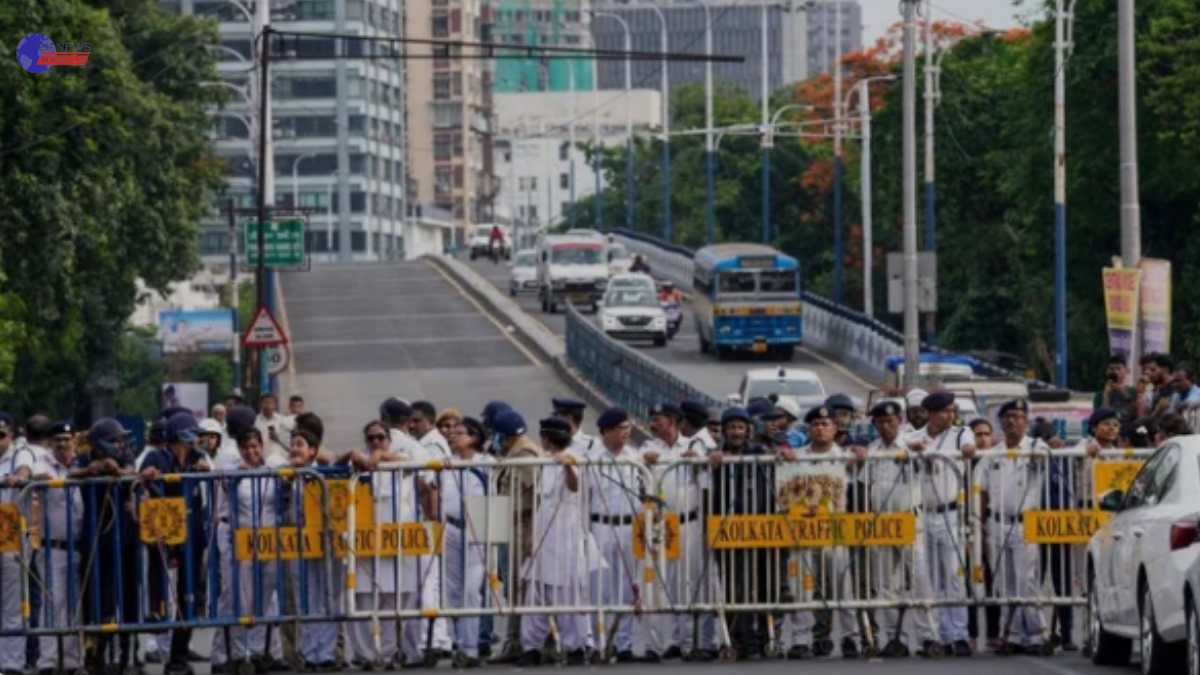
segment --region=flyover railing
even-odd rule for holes
[[[893,328],[858,311],[841,306],[821,296],[806,291],[801,294],[804,305],[803,342],[843,363],[865,378],[878,383],[885,381],[887,373],[886,360],[903,354],[903,335]],[[673,281],[686,292],[692,289],[694,250],[640,233],[619,229],[610,231],[633,255],[641,255],[648,260],[656,276]],[[1026,377],[1022,374],[993,364],[980,361],[981,375],[1021,380],[1038,387],[1054,387],[1050,383]],[[946,350],[923,343],[922,350],[949,355]]]

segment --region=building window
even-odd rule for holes
[[[361,20],[363,17],[363,0],[346,0],[346,16],[347,20]]]
[[[451,80],[449,76],[444,74],[440,74],[434,77],[434,86],[433,91],[435,100],[445,100],[450,98],[451,94]]]
[[[296,5],[298,20],[330,20],[334,18],[334,4],[333,0],[300,0]]]
[[[350,233],[351,237],[351,252],[366,252],[366,233],[363,231],[353,231]]]
[[[567,161],[569,158],[569,152],[570,148],[569,143],[562,143],[559,148],[559,159],[562,161]]]
[[[565,217],[569,215],[571,211],[571,202],[567,201],[560,204],[560,215]]]
[[[538,220],[538,211],[536,205],[529,205],[527,210],[528,216],[530,221],[535,222]]]
[[[570,176],[566,173],[560,174],[560,179],[559,184],[561,189],[570,189]]]
[[[464,172],[464,167],[460,166],[456,166],[454,169],[454,188],[463,188],[465,179]]]
[[[529,190],[533,191],[537,191],[537,176],[532,176],[528,178]]]
[[[434,141],[434,156],[435,160],[447,160],[451,159],[453,151],[453,142],[450,134],[436,134]]]
[[[449,37],[450,27],[450,22],[448,17],[444,16],[434,16],[432,20],[432,27],[433,33],[432,37],[437,38],[444,38]]]

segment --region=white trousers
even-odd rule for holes
[[[595,605],[609,607],[631,607],[633,600],[632,583],[638,583],[636,562],[632,555],[632,527],[628,525],[611,526],[594,522],[592,530],[600,556],[609,567],[590,573],[591,602]],[[612,642],[618,652],[633,650],[632,630],[633,614],[619,615],[617,630]],[[594,645],[599,649],[606,645]],[[603,633],[608,634],[608,626]]]
[[[1037,598],[1042,593],[1039,545],[1025,542],[1022,522],[998,521],[994,519],[988,522],[988,532],[989,556],[995,571],[993,579],[993,594],[999,597],[1024,598]],[[1001,636],[1005,626],[1009,626],[1008,642],[1029,647],[1041,646],[1046,640],[1047,628],[1045,618],[1040,607],[1028,605],[1008,606],[1001,607]],[[1015,612],[1009,624],[1009,615]]]
[[[235,561],[229,525],[223,522],[218,529],[218,546],[221,583],[218,610],[221,617],[249,617],[262,618],[278,616],[278,566],[275,560],[263,560],[257,563]],[[228,660],[239,661],[251,657],[280,656],[278,630],[271,630],[271,645],[267,644],[267,625],[257,624],[250,627],[234,626],[228,628],[229,645],[224,645],[225,629],[217,630],[214,639],[212,663],[221,663]],[[218,638],[224,647],[218,655]],[[237,572],[236,588],[234,577],[235,564]],[[262,606],[258,608],[257,601],[261,598]]]
[[[816,593],[825,601],[840,601],[856,599],[855,586],[848,549],[839,547],[822,549],[791,549],[789,553],[789,567],[797,573],[789,576],[789,585],[794,596],[801,601],[811,601]],[[813,631],[816,621],[813,611],[791,612],[786,618],[791,630],[786,631],[791,640],[785,640],[786,646],[813,646]],[[833,623],[830,637],[836,645],[845,639],[856,639],[858,635],[858,625],[854,612],[846,608],[833,611]],[[811,590],[805,590],[805,577],[811,577]]]
[[[303,616],[331,616],[341,612],[344,583],[331,583],[327,573],[324,559],[311,559],[293,565],[296,596],[296,614]],[[331,622],[307,622],[300,625],[300,654],[309,665],[335,662],[338,625]],[[344,565],[335,559],[332,564],[334,579],[345,579]],[[299,572],[302,564],[304,572],[303,584]],[[333,606],[329,605],[328,594],[332,594]]]
[[[445,541],[444,556],[446,563],[447,598],[449,609],[481,608],[483,599],[483,585],[486,568],[486,546],[481,544],[466,544],[462,529],[448,524],[445,531]],[[478,657],[479,629],[480,617],[463,617],[456,620],[456,641],[460,650],[471,657]]]
[[[934,592],[939,599],[965,601],[967,597],[964,581],[964,567],[965,553],[962,549],[962,541],[959,534],[959,511],[939,512],[926,510],[924,516],[926,528],[926,544],[930,569],[930,577]],[[965,606],[952,607],[940,607],[934,611],[938,621],[938,631],[941,641],[946,644],[968,640],[968,612]]]
[[[904,600],[933,598],[927,556],[928,552],[922,522],[918,519],[915,539],[911,547],[878,547],[866,549],[871,561],[872,577],[878,599],[894,603]],[[881,648],[894,639],[914,650],[920,648],[928,641],[938,642],[939,638],[934,628],[934,619],[932,610],[916,607],[911,607],[903,611],[903,625],[901,625],[901,611],[893,608],[877,610],[875,614]]]
[[[0,558],[0,627],[7,631],[19,631],[22,626],[22,613],[21,609],[22,595],[21,587],[23,571],[15,553],[1,553]],[[6,670],[25,671],[25,656],[26,638],[21,635],[0,638],[0,669]]]
[[[78,619],[78,615],[71,612],[73,599],[76,607],[81,607],[80,586],[70,575],[68,551],[45,547],[39,554],[37,567],[45,589],[31,589],[31,593],[43,590],[41,627],[63,628],[72,625],[73,619]],[[58,670],[60,640],[62,647],[62,667],[67,672],[73,672],[81,666],[81,645],[79,633],[60,636],[40,636],[37,670]],[[76,571],[81,562],[77,551],[74,555]]]
[[[655,627],[648,636],[647,649],[661,654],[671,647],[678,647],[686,651],[692,649],[694,643],[702,649],[716,649],[713,614],[708,613],[698,616],[688,611],[694,604],[711,604],[717,602],[719,590],[715,562],[706,546],[701,520],[697,519],[680,525],[680,555],[677,560],[667,560],[665,572],[666,594],[668,600],[677,610],[669,614],[653,615],[651,621]],[[698,638],[694,635],[698,624],[700,634]],[[647,593],[653,589],[646,587]]]
[[[357,614],[370,613],[373,609],[378,615],[378,627],[373,619],[356,620],[349,632],[350,641],[355,655],[363,661],[389,663],[397,654],[397,637],[395,613],[398,595],[402,607],[407,609],[416,608],[419,599],[416,593],[392,593],[378,592],[378,604],[373,604],[374,593],[356,593],[355,599]],[[400,638],[400,649],[407,662],[416,663],[422,659],[423,641],[414,640],[415,634],[424,632],[407,630],[410,624],[426,625],[424,621],[405,621]],[[375,630],[378,630],[378,648],[375,639]]]
[[[421,578],[421,607],[439,609],[441,601],[442,573],[440,556],[421,556],[419,560],[419,567]],[[447,651],[451,649],[452,644],[450,636],[449,622],[444,618],[438,618],[433,620],[432,640],[430,645],[433,649]],[[423,649],[426,643],[427,627],[421,629],[422,633],[421,642]],[[427,623],[426,620],[419,623]]]
[[[577,603],[580,599],[578,593],[567,587],[531,582],[526,587],[526,605],[535,607],[541,605],[560,606]],[[554,616],[562,648],[566,652],[582,649],[586,646],[587,636],[587,617],[583,614],[558,614]],[[550,621],[551,616],[547,614],[522,616],[520,636],[522,651],[541,651],[551,631]]]

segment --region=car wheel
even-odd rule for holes
[[[1141,671],[1143,675],[1166,675],[1173,670],[1171,666],[1180,663],[1179,644],[1169,644],[1163,641],[1157,628],[1149,584],[1143,582],[1140,594],[1139,613]]]
[[[1185,611],[1186,629],[1186,663],[1188,675],[1200,675],[1200,615],[1197,610],[1196,603],[1189,594],[1186,601]]]
[[[1127,665],[1130,659],[1132,648],[1131,640],[1108,633],[1104,628],[1099,609],[1098,594],[1094,572],[1089,571],[1087,604],[1088,612],[1088,640],[1092,651],[1091,660],[1096,665]]]

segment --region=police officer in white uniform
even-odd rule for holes
[[[955,452],[968,459],[975,455],[975,439],[970,429],[952,426],[955,419],[954,393],[937,391],[925,397],[920,406],[929,414],[926,424],[907,439],[908,450],[918,454],[922,488],[923,512],[931,580],[938,599],[966,602],[967,596],[964,580],[966,572],[966,550],[960,527],[960,482],[947,459],[954,461]],[[938,619],[938,632],[942,641],[956,656],[969,657],[972,651],[968,638],[967,610],[965,605],[940,608],[934,612]]]
[[[713,411],[698,402],[686,400],[679,404],[684,417],[680,425],[680,432],[690,439],[688,449],[702,454],[705,458],[717,450],[718,444],[710,429]],[[713,613],[706,613],[699,616],[683,616],[680,620],[699,624],[699,635],[682,645],[684,659],[705,662],[716,659],[718,652]],[[711,551],[701,550],[700,567],[691,567],[691,592],[698,601],[705,601],[716,597],[719,592],[720,584],[715,557]],[[703,513],[711,486],[711,472],[702,470],[697,477],[701,501],[697,518],[689,523],[689,527],[699,531],[694,545],[705,549]],[[698,590],[697,584],[708,584]],[[719,427],[719,410],[716,421]],[[681,521],[681,530],[685,529]]]
[[[915,463],[907,460],[907,450],[900,434],[903,410],[897,402],[885,401],[873,407],[870,414],[878,436],[867,448],[872,461],[867,470],[871,511],[875,513],[912,512],[916,517],[915,537],[911,547],[882,547],[871,549],[872,574],[879,599],[893,603],[931,597],[931,588],[922,510],[922,491]],[[941,645],[935,630],[932,612],[927,608],[911,607],[903,610],[888,608],[880,610],[875,614],[884,658],[901,658],[910,655],[910,645],[917,645],[916,653],[924,657],[935,657],[941,655]]]
[[[17,448],[15,444],[15,427],[13,418],[8,412],[0,412],[0,505],[5,511],[2,517],[13,515],[12,509],[19,508],[18,502],[20,490],[16,485],[31,478],[37,465],[34,454],[26,448]],[[21,587],[24,574],[17,552],[0,553],[0,629],[13,632],[20,630],[22,623],[21,601],[22,597]],[[6,675],[23,674],[26,666],[26,639],[19,635],[15,637],[0,637],[0,670]],[[14,530],[19,532],[19,524],[13,521]]]
[[[551,416],[566,421],[572,431],[572,441],[569,450],[579,458],[587,458],[598,443],[596,439],[582,431],[586,403],[575,399],[560,397],[556,397],[551,400],[553,412]]]
[[[444,549],[448,608],[477,608],[483,606],[483,586],[487,563],[487,546],[486,541],[485,523],[474,523],[469,518],[469,500],[485,499],[489,491],[491,468],[468,467],[450,470],[442,475],[442,516],[446,524]],[[485,462],[493,465],[495,459],[483,452],[484,428],[480,422],[472,418],[464,418],[461,423],[461,431],[450,439],[455,460],[462,462]],[[471,668],[479,666],[479,617],[465,617],[457,619],[457,642],[463,657],[456,657],[456,664]]]
[[[452,457],[449,441],[436,427],[437,409],[431,402],[422,400],[412,402],[411,435],[424,447],[427,457],[432,460],[449,461]],[[441,605],[442,589],[442,569],[441,556],[431,555],[419,557],[419,569],[423,579],[422,592],[422,607],[437,608]],[[444,655],[449,655],[452,645],[449,621],[442,616],[432,620],[430,645],[431,651],[427,656],[431,661]],[[425,488],[428,493],[435,493],[428,496],[428,503],[437,505],[440,501],[436,494],[443,488],[447,475],[443,474],[439,479],[435,474]],[[439,513],[424,514],[425,520],[438,520]]]
[[[592,603],[607,606],[629,606],[633,601],[632,585],[640,583],[632,550],[632,524],[640,509],[642,485],[637,469],[628,463],[642,463],[641,455],[628,445],[631,428],[629,416],[622,408],[609,408],[596,420],[600,435],[588,458],[594,463],[585,473],[588,517],[591,533],[595,538],[600,559],[607,563],[607,569],[591,571]],[[618,663],[635,662],[631,627],[632,615],[617,615],[617,628],[612,637]],[[607,628],[598,634],[613,634]],[[606,645],[596,645],[602,652]]]
[[[996,596],[1017,598],[1035,598],[1041,596],[1039,544],[1025,541],[1023,519],[1026,512],[1042,509],[1041,499],[1047,476],[1049,447],[1040,440],[1027,436],[1028,406],[1023,399],[1005,402],[998,411],[1005,441],[996,449],[1036,454],[1010,458],[998,452],[982,460],[980,481],[985,507],[984,525]],[[1004,649],[1011,652],[1041,654],[1052,647],[1047,639],[1047,626],[1040,606],[1021,605],[1002,608],[1000,625],[1008,627]]]

